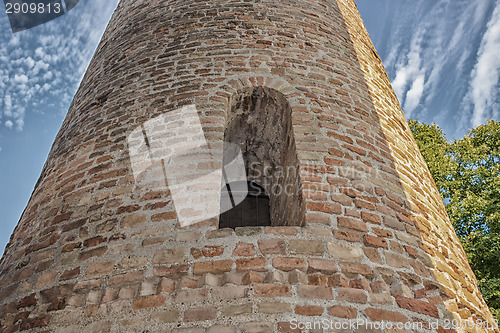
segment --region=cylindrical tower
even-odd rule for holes
[[[71,106],[34,191],[0,263],[0,332],[280,332],[321,331],[317,323],[344,323],[355,318],[358,326],[341,326],[349,331],[397,332],[380,326],[382,321],[391,322],[408,332],[443,332],[452,327],[451,319],[494,321],[444,209],[443,203],[413,138],[381,62],[371,42],[353,0],[216,0],[120,1]],[[475,325],[470,331],[495,331]],[[234,189],[243,183],[246,197]]]

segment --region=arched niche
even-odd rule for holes
[[[264,190],[263,196],[268,196],[270,225],[275,226],[298,225],[302,224],[301,217],[302,199],[300,190],[298,162],[292,126],[292,114],[290,105],[283,94],[273,89],[265,87],[255,87],[242,90],[233,97],[228,113],[223,141],[239,145],[244,160],[246,173],[248,182],[256,184]],[[232,226],[228,215],[239,216],[246,214],[255,214],[251,210],[241,212],[242,207],[240,206],[222,214],[220,219],[224,221],[220,227]],[[268,225],[267,221],[261,221],[260,225]],[[262,215],[262,203],[261,199],[259,209]]]

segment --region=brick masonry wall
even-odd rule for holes
[[[444,290],[448,298],[445,302],[447,309],[452,312],[457,320],[465,321],[469,319],[494,322],[489,310],[477,288],[477,281],[469,265],[464,251],[455,233],[452,225],[447,215],[440,195],[414,140],[395,95],[391,88],[390,81],[362,23],[353,0],[341,0],[339,5],[346,22],[375,107],[379,116],[382,129],[390,147],[396,169],[412,212],[411,218],[420,235],[422,246],[433,263],[433,274]],[[381,98],[383,92],[391,98]]]
[[[352,1],[229,1],[121,1],[106,31],[71,106],[31,198],[0,262],[0,332],[189,332],[299,332],[289,325],[291,320],[366,318],[373,321],[422,322],[424,327],[415,332],[437,331],[430,325],[439,319],[466,318],[492,318],[478,291],[474,277],[444,211],[439,195],[415,144],[383,68]],[[306,226],[228,229],[218,230],[216,218],[183,229],[179,224],[168,188],[152,191],[135,184],[127,148],[127,135],[146,121],[181,106],[196,104],[207,140],[221,143],[230,106],[242,92],[260,85],[284,94],[290,106],[300,176],[301,212]]]

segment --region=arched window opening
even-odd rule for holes
[[[244,200],[232,209],[225,212],[220,215],[219,228],[231,228],[251,226],[271,226],[270,213],[269,197],[266,193],[264,188],[253,182],[249,181],[244,184],[239,184],[231,183],[226,185],[223,189],[223,196],[229,196],[233,200],[232,198],[237,197],[240,193],[235,193],[242,185],[247,187],[247,192]]]
[[[256,87],[243,90],[232,100],[232,104],[227,116],[227,121],[224,136],[224,142],[239,145],[244,160],[247,179],[248,195],[242,203],[221,214],[219,221],[219,228],[233,228],[243,226],[268,226],[301,225],[301,204],[302,200],[300,191],[298,162],[292,128],[292,118],[291,107],[283,94],[275,90],[264,87]],[[243,184],[230,184],[223,189],[222,196],[226,198],[231,190]]]

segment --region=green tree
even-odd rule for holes
[[[448,187],[446,186],[450,176],[450,171],[452,168],[453,162],[451,155],[450,145],[446,140],[444,132],[434,123],[429,125],[415,120],[410,119],[409,124],[421,152],[430,170],[436,184],[443,198],[449,198]]]
[[[500,317],[500,162],[500,122],[489,120],[486,125],[481,125],[473,129],[462,139],[448,142],[442,130],[435,124],[428,125],[414,120],[409,120],[410,127],[445,203],[446,209],[451,220],[468,256],[469,262],[478,279],[480,291],[498,320]]]

